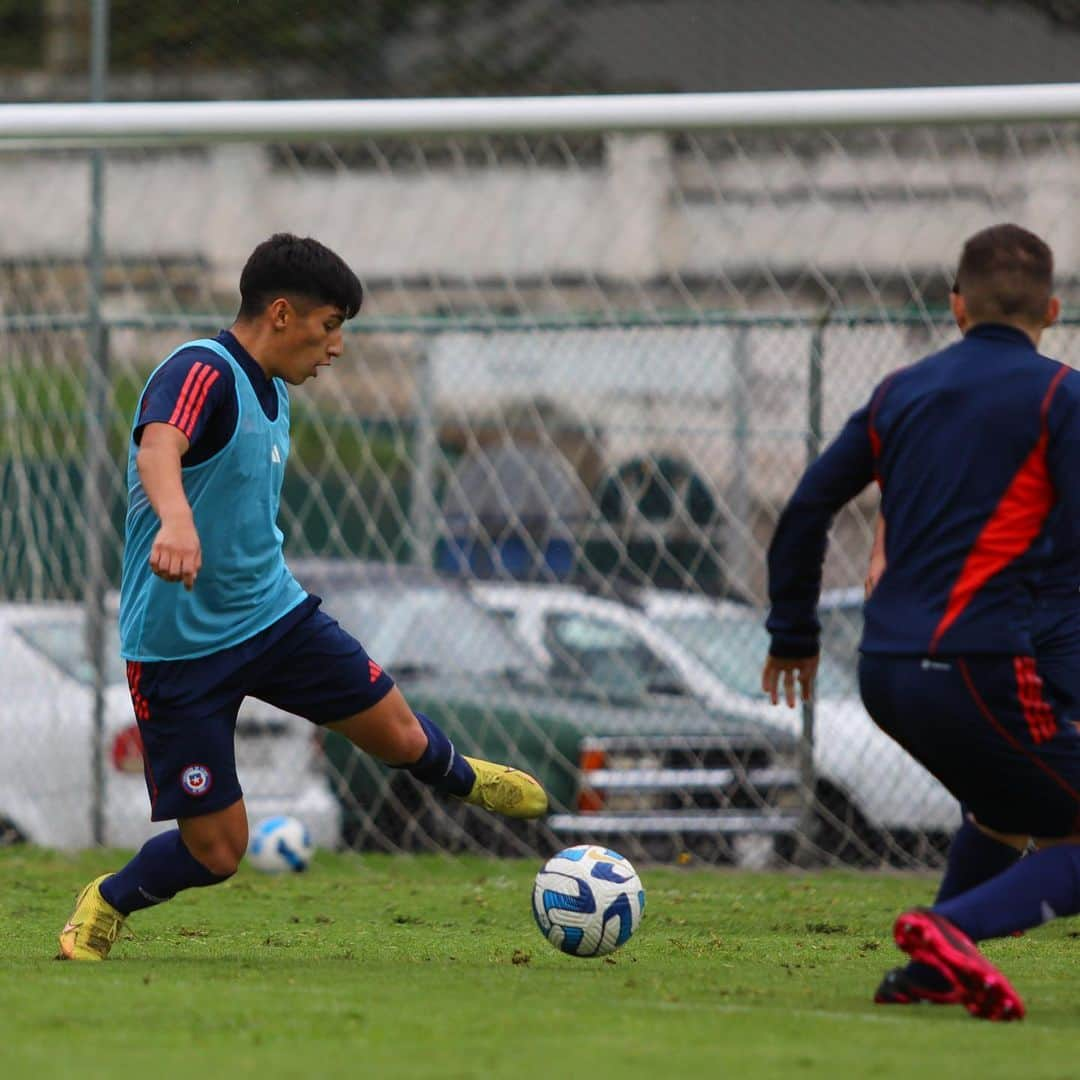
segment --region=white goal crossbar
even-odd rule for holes
[[[871,126],[878,125],[999,123],[1080,119],[1080,85],[1067,84],[733,93],[380,100],[256,101],[0,105],[0,144],[98,145],[282,139],[304,141],[339,136],[355,137],[557,132],[749,129]]]

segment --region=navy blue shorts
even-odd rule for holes
[[[1072,722],[1063,719],[1064,704],[1030,657],[978,656],[934,659],[862,654],[859,667],[860,688],[864,704],[876,723],[939,779],[981,823],[997,831],[1044,837],[1058,837],[1080,832],[1080,733]]]
[[[364,647],[319,608],[320,598],[312,596],[276,623],[238,646],[199,659],[161,662],[128,662],[128,681],[142,742],[147,786],[151,802],[151,819],[157,821],[199,816],[225,808],[243,797],[235,765],[234,730],[242,699],[251,696],[319,724],[345,719],[376,704],[394,687],[393,680],[367,654]]]

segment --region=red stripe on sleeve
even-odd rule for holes
[[[201,362],[194,362],[183,384],[174,409],[169,419],[168,424],[176,426],[186,405],[189,393],[194,383],[198,378],[201,370],[207,366]]]
[[[950,593],[946,609],[932,636],[929,651],[933,653],[945,633],[968,606],[978,590],[1016,558],[1025,552],[1040,532],[1055,502],[1055,494],[1049,476],[1046,457],[1048,439],[1047,416],[1053,395],[1069,369],[1062,365],[1051,381],[1040,409],[1042,430],[1036,445],[1017,471],[977,538]]]
[[[187,395],[185,408],[176,425],[181,431],[185,429],[193,407],[199,397],[202,387],[214,369],[204,364],[203,369],[200,373],[198,378]]]
[[[213,368],[212,373],[192,395],[193,400],[189,416],[185,416],[180,428],[190,440],[199,416],[205,404],[208,395],[211,388],[218,379],[221,373]]]

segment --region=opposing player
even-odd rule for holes
[[[1060,703],[1062,720],[1075,723],[1080,717],[1080,545],[1066,527],[1069,521],[1059,508],[1048,528],[1051,546],[1049,559],[1038,583],[1031,635],[1038,676],[1047,684]],[[950,845],[945,873],[935,898],[940,904],[996,876],[1030,849],[1030,837],[1004,841],[982,830],[966,808],[960,807],[961,824]],[[879,1004],[912,1004],[924,1001],[943,1003],[952,999],[952,987],[934,968],[912,962],[887,972],[874,997]],[[878,516],[866,585],[867,597],[886,568],[884,517]]]
[[[141,737],[153,821],[177,820],[177,828],[152,837],[125,867],[85,886],[59,939],[60,959],[105,960],[127,915],[191,888],[218,884],[234,874],[248,844],[247,815],[235,768],[233,733],[242,698],[251,695],[341,733],[361,749],[447,794],[511,817],[536,818],[547,810],[546,793],[527,773],[460,755],[437,725],[411,709],[389,675],[297,583],[285,564],[276,520],[289,445],[289,397],[286,384],[299,385],[341,356],[344,322],[359,312],[362,284],[340,257],[313,239],[278,233],[255,248],[240,277],[241,304],[235,324],[212,340],[191,341],[171,354],[151,375],[138,404],[128,453],[129,493],[120,613],[122,651]]]
[[[1061,529],[1080,536],[1080,471],[1072,467],[1080,450],[1080,376],[1036,351],[1042,331],[1056,319],[1060,305],[1052,293],[1052,255],[1043,240],[1014,225],[1000,225],[971,236],[962,252],[952,306],[964,340],[886,378],[802,479],[779,521],[769,552],[771,650],[763,668],[762,686],[774,701],[812,695],[819,631],[815,611],[829,524],[835,512],[876,477],[881,485],[888,561],[866,604],[860,664],[860,691],[871,717],[951,790],[970,815],[971,836],[992,841],[1008,866],[927,909],[902,912],[893,928],[897,944],[915,961],[937,971],[943,987],[938,1000],[963,1004],[974,1016],[1011,1020],[1024,1015],[1024,1004],[1004,977],[973,944],[1080,911],[1080,734],[1066,718],[1066,702],[1042,679],[1033,652],[1034,592],[1051,545],[1046,525],[1057,507]],[[1017,862],[1013,853],[1031,837],[1038,850]]]

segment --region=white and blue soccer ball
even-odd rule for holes
[[[270,873],[301,872],[307,868],[314,853],[314,848],[309,831],[301,821],[289,816],[275,816],[260,821],[252,832],[247,856],[249,862],[259,870]]]
[[[533,894],[533,913],[540,931],[553,946],[570,955],[592,957],[607,955],[626,942],[636,930],[644,912],[645,896],[641,882],[631,863],[617,852],[598,846],[580,845],[561,851],[549,859],[536,876]]]

